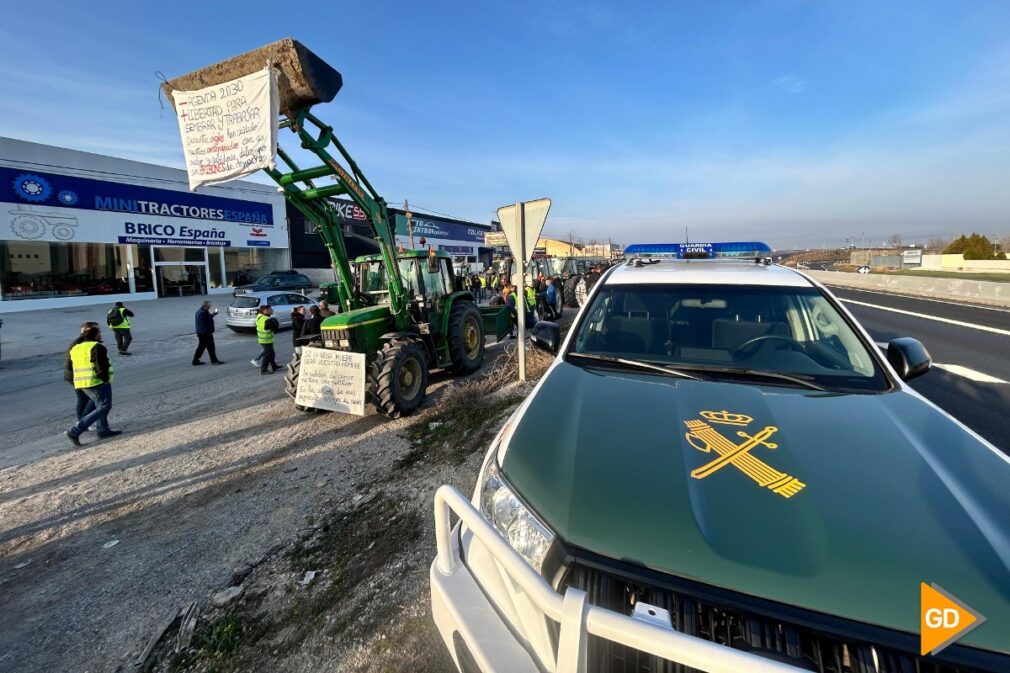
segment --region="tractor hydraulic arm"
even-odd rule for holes
[[[329,201],[330,197],[345,196],[351,199],[365,214],[379,247],[387,274],[391,311],[401,319],[405,314],[407,299],[396,259],[395,239],[385,200],[377,194],[348,152],[334,135],[332,127],[324,124],[313,115],[308,106],[286,116],[279,127],[289,129],[298,136],[302,148],[316,155],[322,164],[311,168],[299,169],[289,154],[278,146],[277,155],[288,168],[287,172],[276,169],[266,171],[284,190],[288,200],[314,224],[329,253],[340,282],[338,293],[344,310],[359,308],[361,304],[354,291],[354,279],[337,211]],[[314,181],[321,178],[333,178],[335,185],[316,186]],[[330,153],[333,147],[349,168],[345,169]]]

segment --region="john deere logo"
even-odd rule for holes
[[[762,486],[785,498],[790,498],[804,488],[805,484],[791,475],[780,472],[753,455],[751,450],[761,447],[773,450],[779,448],[776,443],[768,441],[779,429],[774,426],[767,426],[752,435],[744,430],[738,430],[735,435],[743,440],[739,444],[728,438],[712,425],[746,427],[753,421],[752,417],[742,414],[736,414],[724,411],[703,411],[699,414],[703,419],[684,421],[689,431],[684,435],[691,446],[705,453],[717,453],[718,457],[691,472],[691,476],[696,479],[705,479],[730,464]]]

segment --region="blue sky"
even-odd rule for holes
[[[1002,2],[549,2],[230,3],[40,2],[17,14],[7,11],[0,27],[0,135],[182,167],[181,149],[173,113],[159,106],[155,70],[174,76],[287,35],[300,40],[344,73],[344,90],[317,113],[331,123],[378,190],[394,205],[405,199],[429,210],[487,223],[498,205],[549,194],[555,202],[545,231],[557,235],[626,242],[680,240],[687,225],[693,239],[765,239],[776,247],[838,245],[851,236],[880,240],[899,232],[909,241],[969,231],[1010,235],[1010,3]]]

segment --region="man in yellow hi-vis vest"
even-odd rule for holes
[[[86,414],[65,433],[74,445],[81,446],[79,436],[93,424],[97,424],[97,437],[104,438],[120,435],[121,431],[109,429],[108,416],[112,406],[111,384],[113,379],[113,369],[108,357],[108,351],[102,343],[100,326],[94,325],[85,329],[82,333],[80,343],[76,343],[68,352],[68,359],[74,388],[81,391],[94,402],[94,409]]]
[[[114,306],[107,315],[107,323],[113,331],[117,346],[118,351],[120,355],[130,355],[128,349],[132,341],[131,324],[129,318],[134,317],[134,313],[125,307],[122,301],[116,302]]]
[[[262,356],[260,360],[261,374],[271,374],[276,372],[279,368],[275,361],[275,355],[274,346],[275,334],[279,329],[279,322],[272,317],[272,306],[262,306],[256,320],[256,327],[257,339],[262,348]]]

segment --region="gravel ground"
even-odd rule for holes
[[[59,375],[59,357],[49,356],[16,363],[0,372],[0,405],[15,413],[0,455],[0,672],[137,670],[133,665],[170,614],[195,600],[201,607],[201,626],[228,613],[209,606],[211,594],[240,581],[245,590],[239,602],[271,606],[270,592],[295,599],[334,584],[326,573],[304,590],[294,581],[304,576],[292,570],[291,549],[315,535],[317,521],[379,498],[393,503],[412,525],[403,531],[383,520],[380,538],[405,536],[331,612],[315,606],[322,618],[294,619],[295,631],[264,633],[255,653],[277,658],[248,660],[239,670],[317,671],[444,670],[448,660],[427,614],[427,568],[435,552],[429,501],[441,482],[471,490],[484,446],[476,446],[462,464],[421,458],[409,470],[394,471],[395,464],[416,446],[404,435],[417,418],[389,421],[372,413],[362,418],[337,414],[303,415],[283,396],[281,376],[261,377],[247,362],[256,345],[241,336],[219,334],[219,350],[226,367],[189,367],[192,342],[168,339],[136,344],[134,358],[117,361],[115,425],[128,433],[106,442],[85,434],[85,447],[72,449],[61,434],[74,399]],[[416,644],[416,668],[382,665],[393,635]],[[450,379],[435,374],[425,412],[437,414],[438,396]],[[228,660],[194,663],[194,669],[230,670]],[[171,665],[162,645],[159,667]],[[351,613],[330,629],[335,614]],[[502,349],[488,345],[489,358]],[[291,351],[281,347],[279,361]]]

